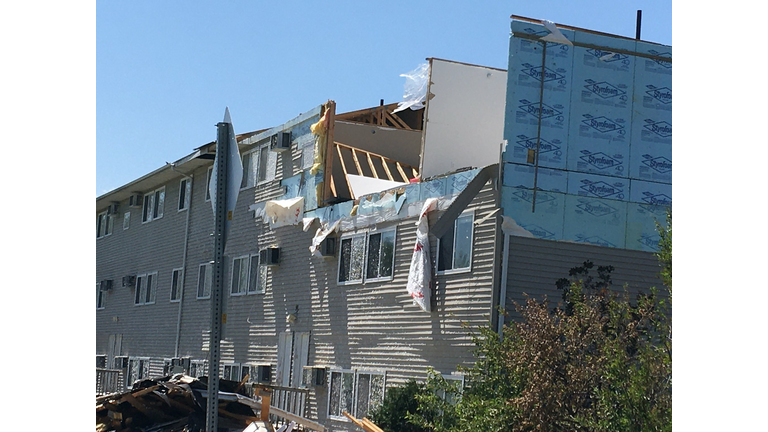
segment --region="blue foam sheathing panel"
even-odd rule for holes
[[[521,210],[529,204],[524,199],[533,187],[533,166],[527,163],[529,149],[539,148],[538,190],[552,192],[567,192],[558,201],[563,203],[558,209],[563,216],[562,229],[549,224],[538,224],[540,237],[585,242],[606,246],[643,250],[655,250],[655,222],[661,209],[671,204],[672,152],[672,108],[671,62],[662,60],[671,57],[671,47],[608,35],[559,29],[569,40],[590,46],[571,46],[548,43],[543,75],[541,61],[543,44],[515,36],[524,35],[544,36],[550,33],[542,25],[512,20],[504,135],[508,144],[501,158],[506,161],[502,191],[504,214],[513,217],[521,226],[535,224],[533,216]],[[633,52],[650,54],[661,58],[632,56]],[[544,81],[543,99],[538,98]],[[538,117],[542,116],[540,136]]]
[[[565,202],[566,194],[541,191],[536,192],[535,209],[533,205],[534,199],[532,190],[523,188],[514,188],[503,186],[502,201],[505,216],[509,216],[515,220],[518,225],[530,232],[537,238],[553,240],[559,240],[563,238],[563,229]]]

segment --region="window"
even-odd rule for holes
[[[239,363],[222,363],[221,374],[221,378],[230,380],[235,381],[242,381],[246,375],[250,375],[251,366],[246,364],[242,365]],[[253,381],[251,377],[249,377],[249,382]]]
[[[268,267],[259,265],[259,255],[256,253],[249,256],[245,256],[233,258],[230,288],[230,295],[234,296],[248,294],[264,294],[266,290],[266,275]]]
[[[152,273],[144,274],[136,276],[135,299],[135,305],[154,304],[155,300],[157,285],[157,279],[158,273],[154,272]]]
[[[462,272],[471,270],[471,264],[473,237],[473,224],[474,216],[473,212],[463,214],[456,219],[453,230],[449,231],[440,238],[438,242],[437,270],[438,274]]]
[[[197,298],[200,299],[206,298],[210,298],[213,279],[212,268],[212,264],[208,263],[200,264],[199,270],[197,290]]]
[[[164,186],[144,195],[142,215],[142,224],[157,219],[162,218],[164,210],[165,190]]]
[[[370,412],[381,404],[384,396],[385,382],[385,374],[380,372],[341,370],[331,370],[328,403],[328,417],[332,419],[347,421],[342,411],[348,411],[358,418],[367,417]]]
[[[130,212],[126,212],[125,214],[124,212],[123,225],[123,229],[125,230],[129,229],[130,223],[130,218],[131,214]]]
[[[205,375],[207,372],[207,360],[191,360],[189,370],[189,375],[196,378]]]
[[[179,192],[178,211],[182,211],[188,209],[190,200],[191,192],[191,178],[183,178],[180,182]]]
[[[176,268],[178,269],[173,269],[172,274],[170,300],[172,302],[176,302],[180,301],[182,297],[183,281],[182,277],[183,273],[183,268]]]
[[[104,212],[97,214],[97,238],[101,238],[106,236],[111,235],[114,223],[113,216],[104,211]]]
[[[100,289],[100,283],[97,282],[96,285],[97,296],[96,299],[97,310],[100,309],[104,309],[105,305],[105,297],[106,293]]]
[[[139,380],[144,379],[149,377],[149,363],[150,359],[146,357],[130,357],[129,362],[128,373],[126,379],[126,386],[130,386],[135,382]]]
[[[338,280],[338,284],[346,284],[378,281],[392,279],[393,275],[395,246],[396,242],[396,229],[392,228],[365,234],[361,233],[342,237],[340,243],[340,250]]]
[[[273,179],[275,175],[275,169],[271,163],[270,159],[269,142],[266,144],[260,145],[242,155],[243,173],[243,178],[241,182],[241,189],[252,187],[262,182]]]
[[[230,295],[245,295],[248,290],[249,274],[249,256],[242,256],[244,257],[233,258],[232,262],[231,285]]]
[[[248,289],[248,294],[264,294],[266,291],[266,284],[268,267],[259,265],[259,254],[254,254],[250,256],[249,280]]]
[[[455,374],[447,375],[442,373],[442,377],[445,381],[446,389],[441,389],[436,392],[438,396],[450,404],[454,405],[459,402],[464,385],[464,375],[462,374],[457,375]]]
[[[205,197],[205,201],[209,201],[211,200],[210,191],[210,185],[212,174],[213,166],[212,166],[208,168],[207,173],[206,184]]]
[[[393,272],[395,237],[395,230],[390,230],[368,235],[368,241],[366,267],[366,280],[383,279],[391,279]]]

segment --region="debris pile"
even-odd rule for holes
[[[207,377],[195,378],[181,374],[171,376],[142,380],[135,383],[130,391],[103,396],[96,399],[96,432],[114,431],[171,432],[196,432],[205,430],[207,405]],[[245,428],[250,426],[253,431],[273,432],[273,427],[267,422],[262,422],[254,410],[262,405],[245,394],[244,382],[233,381],[221,379],[220,384],[218,429],[241,432]]]

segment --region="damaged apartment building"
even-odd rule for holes
[[[243,178],[226,245],[225,312],[221,350],[221,377],[275,386],[272,404],[323,424],[329,430],[359,430],[341,412],[363,418],[381,401],[387,388],[411,378],[423,379],[430,367],[447,378],[462,381],[456,366],[473,364],[472,341],[464,326],[501,325],[511,317],[499,314],[500,306],[511,312],[528,295],[559,299],[555,281],[586,260],[614,266],[613,283],[640,290],[659,285],[655,223],[662,222],[671,201],[671,47],[513,16],[508,71],[432,58],[413,75],[427,81],[427,91],[414,100],[339,114],[330,100],[279,126],[236,136],[243,165]],[[114,371],[122,388],[142,378],[180,371],[193,376],[206,375],[210,325],[214,218],[208,189],[216,143],[209,143],[176,161],[97,198],[96,350],[98,371]],[[428,286],[421,295],[407,290],[415,252],[422,249],[428,258]]]

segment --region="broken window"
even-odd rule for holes
[[[354,372],[350,370],[339,370],[335,371],[331,371],[331,376],[329,388],[329,405],[328,417],[343,420],[347,420],[342,411],[353,412]]]
[[[343,411],[351,413],[358,418],[366,417],[383,402],[385,383],[385,374],[380,372],[342,370],[332,370],[330,374],[329,397],[329,406],[328,417],[333,419],[346,420]]]
[[[437,269],[438,273],[449,273],[454,272],[467,271],[471,269],[471,262],[473,238],[473,226],[474,214],[470,211],[459,216],[454,223],[454,227],[441,237],[438,242]]]
[[[365,246],[366,238],[365,234],[359,234],[341,239],[340,255],[339,262],[338,281],[340,284],[362,282],[363,276],[363,266],[365,251]]]
[[[149,358],[145,357],[132,357],[129,359],[128,372],[126,382],[126,386],[130,386],[135,382],[149,377]]]
[[[365,234],[357,234],[341,238],[339,262],[339,284],[360,283],[368,281],[390,280],[393,275],[395,247],[396,228]]]
[[[211,294],[211,289],[213,280],[212,267],[211,263],[205,263],[200,265],[199,270],[198,281],[197,298],[200,299],[205,298],[209,298]]]
[[[395,229],[387,231],[381,232],[374,234],[369,234],[368,239],[367,257],[366,280],[379,279],[391,279],[393,272],[395,237]]]

